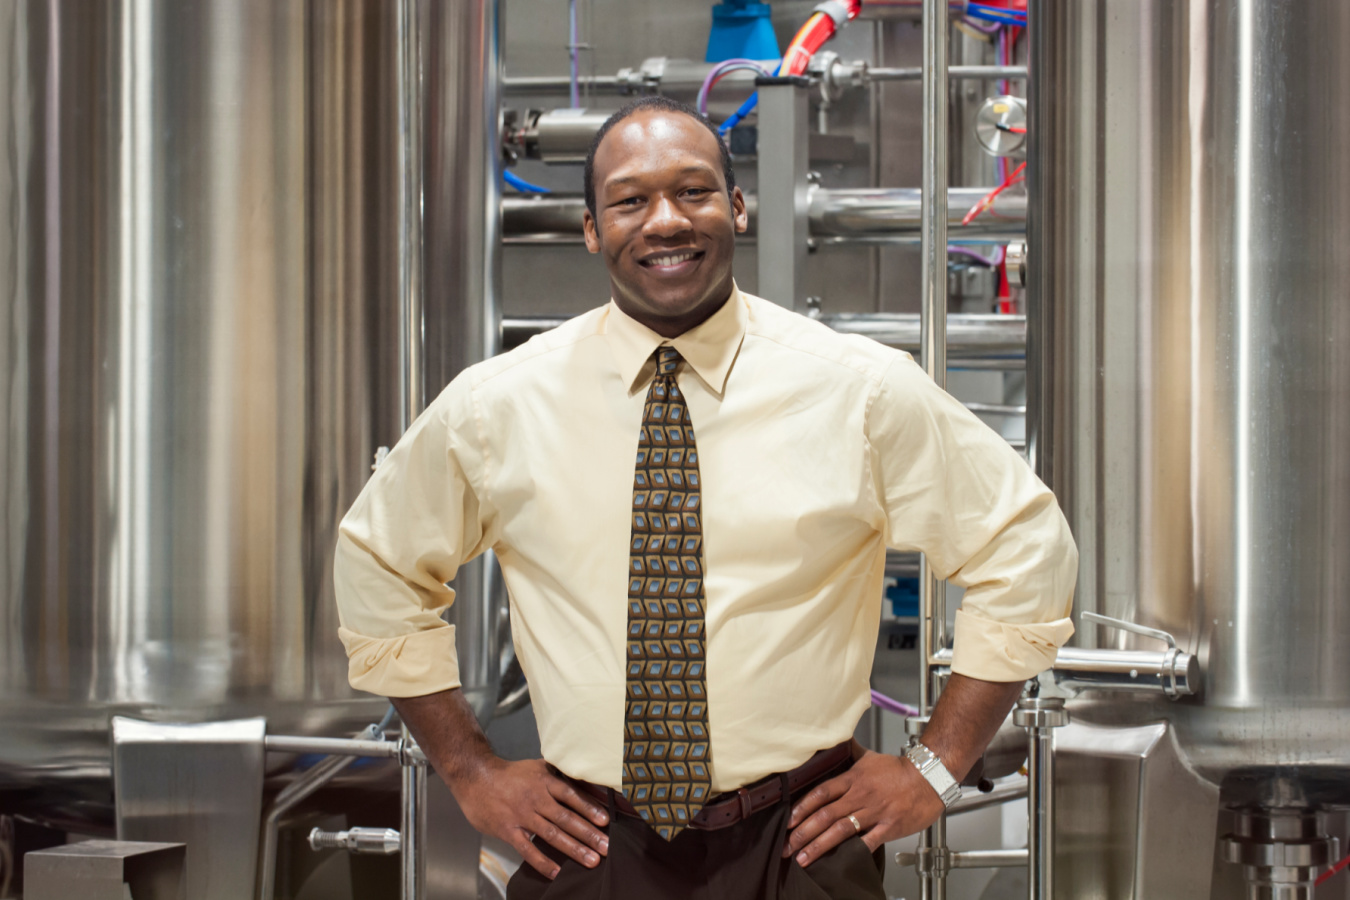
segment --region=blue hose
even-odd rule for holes
[[[726,120],[719,126],[718,131],[724,136],[751,112],[757,104],[758,95],[756,91]],[[773,72],[774,77],[778,75],[781,69],[781,59]]]
[[[969,17],[986,21],[1025,27],[1027,23],[1027,19],[1025,13],[1002,8],[984,6],[970,2],[967,7],[965,14]]]
[[[507,184],[522,192],[529,193],[537,193],[542,194],[552,192],[548,189],[528,182],[508,170],[503,170],[503,177]]]

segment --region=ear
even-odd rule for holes
[[[735,233],[745,233],[748,229],[748,216],[745,199],[740,187],[732,188],[731,200]]]
[[[596,254],[600,252],[601,247],[598,232],[597,224],[589,209],[583,210],[583,228],[585,243],[588,250],[591,254]]]

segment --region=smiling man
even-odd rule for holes
[[[728,153],[710,123],[680,103],[649,97],[619,110],[596,135],[586,167],[586,245],[609,269],[611,302],[457,377],[408,431],[343,520],[335,575],[353,686],[390,697],[475,827],[517,847],[527,863],[510,882],[510,898],[883,898],[881,845],[934,822],[1007,713],[1026,680],[1048,666],[1068,635],[1076,552],[1054,498],[1006,443],[929,380],[908,356],[860,337],[848,337],[737,289],[733,279],[734,236],[748,225]],[[968,589],[957,617],[952,677],[921,740],[900,757],[864,751],[850,737],[866,707],[887,548],[924,551],[937,573]],[[489,548],[496,551],[510,593],[513,637],[531,688],[544,759],[507,763],[492,752],[459,689],[453,630],[441,618],[457,566]]]

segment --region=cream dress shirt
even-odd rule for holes
[[[423,413],[379,467],[342,523],[336,554],[336,588],[352,686],[388,697],[418,696],[459,686],[453,628],[439,617],[454,599],[447,585],[462,562],[493,548],[511,597],[512,634],[531,692],[545,759],[573,777],[620,788],[624,737],[628,546],[637,437],[657,346],[672,343],[686,361],[677,374],[692,417],[703,483],[707,677],[714,791],[725,791],[795,767],[817,751],[848,739],[869,702],[869,680],[879,622],[886,548],[924,552],[937,574],[967,588],[955,625],[953,671],[990,681],[1023,681],[1049,666],[1073,630],[1069,618],[1078,555],[1055,498],[1007,443],[929,379],[908,355],[862,337],[841,335],[817,322],[737,290],[713,317],[678,338],[664,339],[610,304],[577,317],[513,350],[463,371]]]

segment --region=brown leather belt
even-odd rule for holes
[[[723,794],[709,802],[691,821],[688,827],[700,830],[716,830],[728,827],[778,803],[782,798],[782,775],[773,775],[751,785]],[[846,741],[836,746],[818,752],[805,763],[786,774],[789,792],[794,793],[842,767],[852,756],[851,741]],[[573,782],[603,803],[608,803],[612,792],[616,808],[627,815],[638,816],[637,811],[619,791],[582,781]]]

